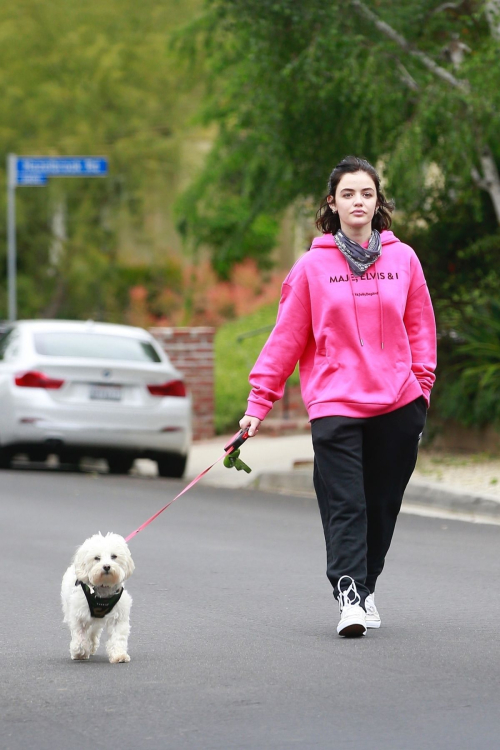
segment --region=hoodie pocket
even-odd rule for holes
[[[304,392],[304,400],[309,405],[321,402],[335,402],[378,405],[385,406],[398,402],[399,396],[412,376],[412,372],[401,363],[391,361],[383,356],[375,359],[367,357],[365,349],[346,348],[339,353],[333,348],[318,349],[315,354],[314,367]]]

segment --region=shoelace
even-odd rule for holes
[[[338,597],[340,613],[346,606],[360,605],[361,601],[360,597],[357,591],[356,585],[353,579],[349,576],[344,575],[338,580],[337,586],[339,593],[339,599]],[[340,584],[343,579],[346,579],[350,581],[349,587],[344,590],[340,589]],[[349,598],[352,593],[353,599]]]

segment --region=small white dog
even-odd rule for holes
[[[135,568],[128,546],[123,537],[117,534],[109,533],[104,536],[99,533],[87,539],[76,552],[72,563],[63,576],[61,594],[64,619],[71,631],[70,654],[73,660],[85,660],[96,653],[104,626],[107,626],[108,638],[106,649],[110,663],[129,662],[130,658],[127,649],[130,630],[129,616],[133,598],[123,589],[123,583],[133,572]]]

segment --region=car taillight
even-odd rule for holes
[[[148,385],[147,387],[152,396],[156,396],[163,397],[167,396],[184,397],[186,396],[186,389],[184,383],[180,380],[175,380],[160,384]]]
[[[65,380],[52,378],[39,371],[29,371],[15,376],[15,383],[17,387],[52,389],[57,389],[61,388]]]

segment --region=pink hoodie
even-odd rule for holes
[[[339,415],[362,418],[387,413],[403,406],[423,395],[429,405],[430,392],[435,379],[436,353],[436,331],[432,305],[420,262],[411,247],[400,242],[391,231],[382,231],[382,256],[360,277],[352,273],[345,258],[337,247],[331,233],[314,239],[311,249],[298,260],[284,281],[276,324],[248,378],[252,386],[246,415],[264,419],[277,399],[282,398],[286,381],[299,361],[302,396],[311,420],[320,417]]]

